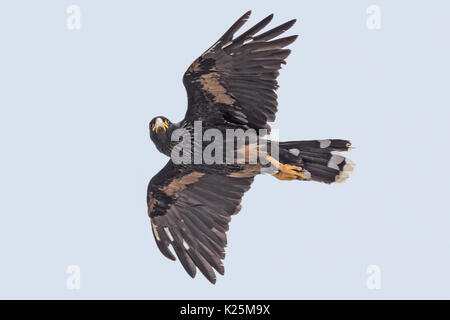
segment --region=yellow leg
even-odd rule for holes
[[[301,178],[299,179],[305,180],[307,179],[307,175],[301,172],[303,170],[302,167],[293,165],[285,164],[283,164],[278,161],[272,157],[268,155],[266,156],[270,163],[271,163],[280,171],[272,176],[276,177],[277,179],[284,180],[295,180]]]

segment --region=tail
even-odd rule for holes
[[[353,162],[341,155],[331,151],[348,151],[351,147],[350,141],[337,139],[328,139],[326,140],[292,141],[279,143],[279,156],[281,166],[278,173],[273,176],[283,180],[290,180],[294,179],[307,180],[312,180],[327,183],[341,182],[345,181],[353,170],[354,166]],[[295,171],[298,172],[294,178],[291,173]]]

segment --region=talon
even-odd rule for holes
[[[291,165],[287,164],[281,164],[280,168],[279,166],[280,173],[284,173],[286,177],[287,176],[293,177],[293,179],[299,178],[303,180],[306,180],[308,176],[300,171],[303,171],[302,167],[298,166]]]
[[[288,164],[283,164],[278,161],[272,157],[268,155],[267,154],[267,159],[280,171],[272,176],[276,177],[281,180],[293,180],[298,179],[305,180],[309,179],[308,175],[302,172],[303,168],[302,167]]]

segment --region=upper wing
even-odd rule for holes
[[[199,120],[205,121],[210,124],[240,126],[244,128],[263,129],[270,129],[267,123],[275,120],[275,114],[277,110],[277,96],[275,91],[278,87],[277,80],[281,66],[291,51],[283,48],[295,41],[296,35],[269,41],[292,27],[296,20],[292,20],[259,35],[254,36],[272,20],[273,13],[233,40],[233,36],[248,19],[252,11],[248,11],[209,49],[193,62],[184,75],[183,80],[188,96],[188,108],[185,119],[188,121]]]
[[[228,229],[228,223],[232,220],[230,216],[239,212],[241,199],[253,181],[253,176],[247,177],[234,177],[230,175],[220,175],[204,173],[190,169],[176,167],[170,159],[167,164],[150,182],[147,195],[148,211],[151,221],[153,233],[158,247],[167,258],[175,260],[174,256],[167,246],[171,245],[186,271],[191,277],[195,276],[197,266],[209,281],[215,283],[216,278],[213,268],[223,275],[224,269],[221,259],[225,257],[224,249],[227,242],[225,233]]]

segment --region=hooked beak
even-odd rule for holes
[[[168,123],[167,120],[164,120],[164,122],[161,118],[157,118],[155,122],[156,123],[152,125],[152,131],[156,131],[154,132],[158,133],[158,130],[162,128],[165,132],[166,131],[168,127]]]

